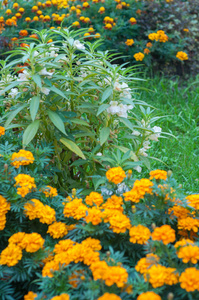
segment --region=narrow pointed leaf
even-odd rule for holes
[[[110,134],[110,128],[109,127],[105,127],[101,129],[100,134],[100,145],[103,145],[107,140]]]
[[[61,142],[70,150],[76,154],[83,159],[87,159],[86,158],[81,150],[74,142],[70,140],[65,138],[61,138],[60,141]]]
[[[35,136],[39,128],[40,121],[38,120],[36,120],[30,124],[26,129],[24,132],[23,137],[23,144],[24,146],[28,145]]]
[[[99,108],[97,112],[97,117],[99,115],[105,110],[109,107],[111,106],[108,104],[102,104]]]
[[[64,123],[61,118],[56,112],[49,110],[47,112],[50,119],[57,129],[58,129],[63,133],[66,135],[67,135],[65,130],[65,126]]]
[[[4,126],[6,130],[8,126],[19,112],[27,106],[27,104],[23,104],[21,105],[16,109],[14,111],[10,112]]]
[[[35,74],[35,76],[34,74],[32,78],[33,80],[37,85],[39,88],[43,88],[42,87],[41,77],[37,74]]]
[[[109,97],[110,97],[113,91],[111,87],[109,87],[103,92],[101,102],[102,103]]]
[[[32,98],[30,102],[30,112],[32,120],[33,122],[35,119],[36,115],[38,111],[40,100],[41,99],[37,96],[36,96]]]

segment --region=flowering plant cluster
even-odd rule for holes
[[[0,199],[0,272],[2,280],[0,282],[0,295],[1,299],[48,300],[82,300],[86,299],[97,300],[168,300],[196,299],[199,291],[199,248],[198,239],[199,217],[198,213],[199,205],[199,194],[183,194],[180,187],[173,177],[171,171],[157,170],[150,171],[148,178],[137,179],[134,169],[126,171],[120,166],[115,166],[107,170],[103,177],[104,183],[99,185],[95,191],[87,190],[87,194],[82,194],[82,189],[69,191],[67,197],[61,195],[55,187],[49,185],[49,180],[46,172],[50,172],[49,159],[50,149],[22,150],[16,151],[16,145],[4,144],[6,136],[2,134],[0,149],[1,186]],[[21,152],[21,164],[13,165],[13,159],[19,158]],[[20,190],[18,184],[27,190]],[[25,157],[30,159],[24,164]]]
[[[117,0],[94,0],[82,1],[78,0],[72,1],[61,0],[41,1],[15,1],[10,0],[5,2],[0,13],[0,30],[10,48],[24,43],[24,37],[38,37],[34,33],[33,29],[41,30],[44,28],[57,28],[73,26],[75,29],[82,28],[86,29],[82,34],[86,40],[93,41],[100,38],[104,38],[104,44],[100,46],[102,50],[109,49],[125,54],[132,62],[142,61],[148,65],[154,65],[154,61],[160,64],[170,62],[179,65],[180,61],[188,60],[193,60],[192,51],[187,47],[188,43],[195,40],[195,33],[189,30],[193,27],[191,14],[192,10],[188,8],[190,12],[190,16],[186,22],[183,20],[179,29],[179,22],[172,23],[168,26],[168,21],[164,23],[164,19],[167,20],[173,11],[182,15],[192,1],[186,0],[182,7],[181,1],[152,1],[135,1],[129,0],[125,1]],[[180,51],[184,52],[184,56],[176,55]],[[155,26],[153,18],[156,20]]]
[[[156,141],[164,134],[159,126],[153,126],[159,118],[154,116],[153,111],[145,102],[136,99],[139,78],[135,77],[135,71],[133,67],[125,67],[110,63],[111,54],[97,50],[99,42],[94,43],[84,42],[75,38],[83,31],[69,31],[65,29],[36,32],[38,39],[32,39],[30,46],[24,45],[13,50],[10,55],[5,61],[1,61],[1,77],[0,84],[2,96],[1,100],[5,110],[0,120],[6,129],[14,129],[13,133],[18,134],[23,128],[23,146],[25,147],[31,142],[45,141],[54,145],[55,153],[52,158],[59,170],[53,180],[65,189],[65,178],[69,178],[68,183],[73,187],[78,187],[78,181],[84,184],[88,177],[97,173],[99,177],[105,165],[114,165],[115,161],[109,156],[117,149],[125,154],[122,166],[126,168],[133,167],[140,171],[142,162],[146,163],[151,141]],[[20,150],[12,155],[12,165],[18,168],[33,163],[34,159],[29,151]],[[21,179],[16,177],[16,186],[26,194],[29,190],[35,187],[33,182],[29,185],[23,186]],[[49,42],[51,37],[55,42]],[[128,165],[128,158],[130,162],[131,166]],[[129,144],[129,148],[123,146]]]

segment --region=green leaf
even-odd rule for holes
[[[130,150],[130,155],[131,159],[135,160],[133,161],[138,161],[138,159],[136,155],[132,150],[123,146],[120,146],[114,145],[112,146],[120,150],[124,153],[128,152]]]
[[[67,99],[63,92],[54,86],[47,87],[49,88],[49,89],[62,97],[66,99]]]
[[[61,118],[56,112],[49,110],[47,112],[50,119],[55,126],[57,128],[63,133],[66,135],[67,135],[65,129],[65,127],[64,123]]]
[[[100,185],[105,183],[106,182],[106,178],[104,178],[100,176],[98,177],[94,178],[96,177],[92,177],[92,183],[93,181],[95,192],[99,186]]]
[[[101,102],[102,104],[109,96],[110,98],[110,96],[112,93],[113,92],[112,87],[109,87],[103,92]]]
[[[39,107],[40,102],[40,98],[37,96],[36,96],[32,98],[30,102],[30,112],[32,120],[33,121],[34,121]]]
[[[34,74],[32,77],[33,80],[39,88],[43,88],[42,87],[41,77],[37,74]]]
[[[109,107],[111,106],[108,104],[104,104],[100,106],[97,112],[97,117],[99,115],[105,110]]]
[[[90,126],[86,121],[79,119],[74,118],[76,119],[71,119],[71,122],[77,124],[86,126]]]
[[[29,125],[28,126],[24,132],[23,137],[23,145],[25,146],[29,144],[30,142],[35,136],[39,128],[40,121],[38,120],[36,120]]]
[[[21,83],[20,81],[15,81],[13,82],[9,85],[3,90],[0,92],[0,95],[2,95],[6,92],[15,87]]]
[[[13,111],[8,114],[8,117],[6,121],[4,126],[6,130],[8,126],[19,112],[27,106],[27,104],[23,104],[21,105],[17,108],[17,109]]]
[[[61,138],[60,141],[61,142],[69,149],[83,159],[87,159],[86,158],[81,150],[74,142],[70,140],[65,138]]]
[[[101,129],[100,134],[100,145],[103,145],[107,140],[110,134],[110,128],[109,127],[105,127]]]
[[[133,131],[135,128],[131,122],[126,118],[123,118],[121,117],[119,118],[121,122],[127,126],[127,127]]]

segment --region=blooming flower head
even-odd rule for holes
[[[37,296],[37,294],[31,291],[29,291],[28,294],[27,293],[24,297],[24,300],[34,300]]]
[[[110,169],[106,172],[106,176],[109,181],[114,183],[117,184],[121,183],[126,176],[125,172],[124,171],[121,167],[115,167]]]
[[[46,197],[56,197],[58,195],[57,190],[57,189],[50,186],[46,186],[46,188],[42,189],[43,194],[44,193]]]
[[[134,57],[136,61],[142,61],[144,58],[144,54],[140,52],[135,54],[134,53]]]
[[[161,241],[166,245],[175,241],[176,237],[175,236],[175,230],[170,227],[172,226],[168,225],[164,225],[160,227],[156,227],[153,233],[152,234],[152,239],[154,240]]]
[[[92,205],[100,206],[103,202],[103,196],[100,194],[96,192],[91,192],[87,197],[86,195],[85,201],[87,205],[94,206]]]
[[[157,42],[158,38],[158,35],[155,33],[150,33],[148,36],[149,39],[153,41],[154,40],[156,40]]]
[[[199,210],[199,194],[193,194],[188,196],[187,195],[186,199],[189,205],[197,210]]]
[[[199,220],[197,219],[196,219],[189,217],[185,217],[187,218],[179,219],[178,222],[178,229],[184,230],[183,229],[190,231],[193,230],[194,232],[198,232],[199,222]]]
[[[120,297],[115,294],[105,293],[105,294],[98,298],[97,300],[122,300]]]
[[[0,127],[0,136],[4,135],[5,133],[5,128],[1,126]]]
[[[184,60],[188,60],[188,56],[185,52],[181,51],[177,52],[176,56],[179,60],[184,61]]]
[[[147,273],[149,274],[149,281],[153,287],[154,288],[160,287],[164,285],[165,284],[172,285],[178,283],[178,276],[176,273],[176,269],[172,268],[166,268],[165,266],[159,265],[153,265],[148,271]]]
[[[51,300],[70,300],[70,296],[68,294],[64,293],[59,296],[56,296],[50,299]]]
[[[137,297],[137,300],[161,300],[161,297],[152,291],[147,291],[149,292],[143,293]]]
[[[30,234],[26,234],[24,238],[23,237],[22,245],[24,249],[28,252],[33,253],[37,251],[41,248],[42,248],[45,241],[41,236],[40,234],[36,233],[32,233]]]
[[[74,199],[68,203],[65,204],[63,213],[65,217],[73,217],[73,218],[78,220],[82,218],[86,217],[87,206],[82,203],[82,199],[74,198],[76,199]]]
[[[145,244],[149,239],[151,235],[151,234],[150,230],[146,227],[142,225],[137,225],[139,226],[133,226],[129,231],[130,238],[130,242],[140,244]]]
[[[135,267],[136,271],[142,274],[146,274],[152,265],[154,265],[158,263],[159,259],[159,257],[157,255],[150,253],[146,255],[147,256],[140,259]]]
[[[11,163],[14,167],[19,168],[19,166],[24,165],[28,165],[34,162],[34,158],[33,154],[29,151],[28,151],[21,149],[17,154],[16,152],[12,154],[11,161],[12,161]]]
[[[157,180],[162,179],[162,180],[166,180],[167,178],[167,172],[163,170],[155,169],[157,170],[154,170],[149,173],[150,177],[150,180],[154,178]]]
[[[177,256],[182,259],[183,263],[187,263],[190,262],[194,264],[196,264],[198,262],[199,258],[199,247],[195,245],[186,245],[182,247],[180,247],[180,248],[178,252],[177,251]]]
[[[127,229],[130,229],[131,225],[130,220],[127,216],[120,211],[115,210],[113,211],[109,210],[109,214],[110,213],[107,220],[110,224],[110,228],[116,233],[125,233]],[[104,214],[106,214],[106,210],[105,209]],[[105,220],[104,220],[105,222],[107,221]]]
[[[10,244],[1,252],[0,259],[0,265],[7,265],[9,267],[15,266],[21,259],[22,257],[22,249],[18,246],[14,244]]]
[[[85,219],[87,223],[91,222],[93,225],[97,225],[102,222],[102,217],[103,215],[100,209],[99,209],[95,207],[91,207],[93,208],[88,208],[87,210],[87,214],[85,218]]]
[[[16,186],[20,186],[17,189],[17,194],[22,195],[20,196],[24,197],[29,193],[30,193],[33,188],[37,188],[36,187],[35,183],[34,178],[29,175],[25,174],[19,174],[14,178],[16,182],[15,185]]]
[[[55,239],[64,237],[64,236],[68,233],[67,226],[65,223],[61,222],[54,222],[53,224],[49,225],[47,233],[48,233]]]
[[[198,270],[194,267],[190,268],[185,269],[185,271],[181,273],[181,275],[179,279],[180,284],[181,288],[185,289],[188,292],[192,292],[196,290],[199,291],[199,270]]]
[[[129,21],[131,25],[133,25],[137,23],[137,20],[133,17],[131,17]]]
[[[127,46],[132,46],[134,44],[134,40],[132,39],[127,39],[125,43]]]

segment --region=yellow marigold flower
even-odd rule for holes
[[[111,267],[108,267],[106,274],[104,274],[104,278],[105,282],[106,285],[110,286],[114,284],[116,284],[119,288],[123,287],[125,283],[126,283],[128,278],[128,274],[126,270],[126,269],[123,268],[119,266],[115,266]]]
[[[39,18],[36,16],[34,16],[33,19],[33,21],[39,21]]]
[[[36,12],[38,10],[38,6],[33,6],[32,8],[32,12]]]
[[[80,21],[84,21],[85,17],[83,16],[82,15],[79,19]]]
[[[185,289],[188,292],[192,292],[196,290],[198,290],[199,292],[199,270],[195,269],[197,268],[191,267],[193,268],[187,268],[181,275],[179,279],[180,284],[181,288]]]
[[[127,46],[132,46],[134,44],[134,40],[132,39],[127,39],[125,43]]]
[[[188,205],[189,205],[197,210],[199,210],[199,194],[193,194],[188,196],[184,199],[188,200]]]
[[[138,54],[137,52],[134,56],[135,60],[138,61],[142,61],[144,58],[144,54],[140,52]]]
[[[164,31],[160,30],[158,31],[157,32],[157,38],[159,42],[164,42],[164,44],[167,40],[168,42],[168,37],[165,33]]]
[[[161,300],[161,297],[152,291],[147,291],[149,292],[143,293],[137,297],[137,300]]]
[[[90,7],[89,3],[88,2],[84,2],[82,6],[83,8],[87,8]]]
[[[111,197],[107,199],[107,200],[101,207],[104,209],[117,210],[123,212],[123,206],[122,208],[123,202],[123,201],[122,197],[119,197],[115,195],[112,195]]]
[[[54,197],[58,195],[57,190],[57,189],[50,186],[46,186],[46,188],[43,188],[42,191],[45,195],[47,197]]]
[[[196,264],[199,259],[199,247],[197,246],[192,245],[189,245],[181,247],[177,253],[177,256],[182,259],[183,263],[189,263],[187,262],[191,261],[191,263]]]
[[[150,42],[149,41],[146,45],[146,47],[151,48],[152,47],[152,43]]]
[[[97,11],[101,14],[105,12],[105,8],[103,7],[99,7],[101,8]]]
[[[68,294],[64,293],[59,296],[56,296],[50,299],[53,300],[70,300],[70,296]]]
[[[24,11],[24,8],[21,7],[21,9],[20,7],[18,11],[21,13],[25,12]]]
[[[19,4],[15,2],[13,5],[13,8],[17,9],[19,6]]]
[[[183,239],[175,243],[174,246],[176,249],[176,251],[178,251],[180,247],[186,246],[191,244],[192,245],[195,243],[193,241],[189,239],[184,239],[183,237]]]
[[[10,209],[10,203],[8,202],[7,201],[4,197],[0,195],[0,215],[5,215]]]
[[[135,203],[138,203],[140,200],[140,195],[138,191],[133,189],[129,191],[124,193],[123,196],[124,196],[124,200],[127,201],[131,201]]]
[[[89,266],[100,259],[99,256],[99,252],[94,251],[91,249],[89,249],[85,247],[84,250],[85,252],[83,256],[83,263]]]
[[[145,244],[149,239],[151,235],[151,234],[150,230],[146,227],[142,225],[137,225],[139,226],[133,226],[129,231],[130,238],[130,242],[140,244]]]
[[[144,179],[138,180],[137,179],[134,183],[133,189],[128,192],[127,192],[123,194],[125,202],[126,201],[131,201],[135,203],[138,203],[140,199],[142,199],[146,193],[151,194],[153,193],[152,190],[153,183],[148,179],[142,178]]]
[[[58,271],[59,269],[59,265],[60,265],[59,261],[52,260],[48,262],[47,262],[43,268],[42,271],[42,276],[44,277],[48,276],[49,277],[53,277],[53,271]]]
[[[156,180],[163,179],[161,180],[166,180],[167,178],[167,172],[163,170],[155,169],[157,170],[154,170],[149,173],[150,177],[150,180],[155,178]]]
[[[184,27],[183,31],[188,32],[189,32],[189,29],[185,28]]]
[[[23,243],[22,243],[25,236],[26,235],[25,232],[20,232],[13,234],[9,239],[9,241],[8,239],[9,244],[14,244],[18,246],[23,249]]]
[[[157,255],[150,253],[151,254],[147,254],[146,257],[140,259],[135,267],[136,271],[142,274],[146,274],[151,266],[155,264],[159,261],[159,257]]]
[[[37,296],[37,294],[31,291],[29,291],[27,295],[24,296],[24,300],[34,300]]]
[[[41,236],[40,234],[36,233],[32,233],[30,234],[26,234],[22,241],[22,247],[28,252],[33,253],[37,251],[41,248],[42,248],[45,241]]]
[[[158,37],[157,33],[152,33],[148,35],[148,38],[153,41],[155,40],[158,41]]]
[[[59,254],[63,252],[67,252],[69,249],[73,248],[73,246],[77,243],[69,239],[65,239],[67,240],[62,240],[58,242],[59,243],[55,245],[54,252],[57,254]]]
[[[178,220],[178,229],[182,229],[182,230],[184,229],[189,231],[193,230],[194,232],[198,232],[199,222],[199,220],[198,219],[194,219],[190,217],[186,217],[188,218],[185,218]]]
[[[12,14],[12,12],[9,8],[8,10],[7,8],[6,13],[8,15]]]
[[[5,128],[1,126],[0,127],[0,136],[4,135],[5,133]]]
[[[6,266],[11,267],[15,265],[21,260],[22,256],[22,249],[18,246],[13,244],[9,244],[1,253],[0,260],[0,264],[3,265],[8,265]]]
[[[72,27],[73,26],[77,27],[80,26],[80,23],[77,21],[76,21],[72,23]]]
[[[31,18],[30,17],[26,17],[25,20],[27,23],[31,22]]]
[[[188,60],[188,56],[185,52],[181,51],[177,52],[176,56],[179,60],[184,61],[184,60]]]
[[[78,220],[82,218],[86,217],[86,212],[88,208],[82,203],[82,199],[75,198],[74,200],[70,201],[70,202],[65,204],[64,210],[63,213],[65,217],[73,217],[73,218]]]
[[[170,227],[172,226],[168,225],[164,225],[160,227],[156,227],[154,231],[151,236],[153,240],[161,241],[166,245],[175,241],[176,237],[175,236],[175,230]]]
[[[6,223],[6,215],[5,214],[3,215],[4,214],[0,215],[0,230],[4,230]]]
[[[85,201],[87,205],[93,206],[94,204],[98,206],[100,206],[103,202],[103,196],[100,194],[96,192],[91,192],[87,197],[86,195]]]
[[[29,151],[28,151],[21,149],[20,151],[16,153],[16,152],[13,153],[11,159],[12,162],[11,163],[14,167],[19,168],[19,166],[24,165],[28,165],[34,162],[34,158],[33,154]]]
[[[105,294],[98,298],[97,300],[122,300],[121,297],[120,297],[115,294],[111,293],[112,294],[108,293],[105,293]]]
[[[177,283],[178,281],[178,276],[175,274],[176,270],[177,269],[171,268],[166,268],[165,266],[159,265],[154,265],[148,270],[147,274],[149,274],[149,278],[148,280],[154,288],[160,287],[164,285],[165,284],[172,285]]]
[[[19,33],[20,36],[27,36],[28,35],[28,31],[26,30],[21,30]]]
[[[121,167],[115,167],[110,169],[106,172],[106,176],[109,181],[114,183],[117,184],[121,183],[122,182],[125,177],[126,179],[126,175],[124,171]]]
[[[44,208],[44,207],[43,203],[36,199],[31,199],[31,202],[27,202],[24,206],[24,211],[25,215],[29,217],[30,220],[37,219],[35,218],[40,218],[41,214],[41,212]]]
[[[87,214],[85,218],[85,219],[87,223],[91,222],[93,225],[97,225],[101,223],[102,222],[102,218],[103,214],[102,214],[101,210],[97,209],[99,208],[93,207],[92,208],[88,208],[87,210]]]
[[[55,222],[49,226],[48,229],[47,233],[49,233],[54,239],[58,238],[62,238],[63,237],[68,233],[67,226],[65,223],[61,222]]]
[[[145,52],[143,53],[148,55],[150,52],[151,51],[147,48],[145,48],[143,52]]]
[[[104,28],[110,30],[112,29],[112,24],[108,23],[106,24],[105,24]]]
[[[107,263],[104,261],[98,261],[96,262],[95,262],[91,264],[90,269],[91,269],[94,280],[103,279],[107,271],[108,267]]]
[[[102,248],[99,240],[97,239],[93,239],[95,238],[88,237],[88,238],[82,241],[81,244],[84,246],[89,248],[93,250],[98,250],[98,251],[102,249],[100,248]]]
[[[133,25],[137,23],[137,20],[133,17],[131,18],[129,19],[131,20],[129,20],[132,26]]]

